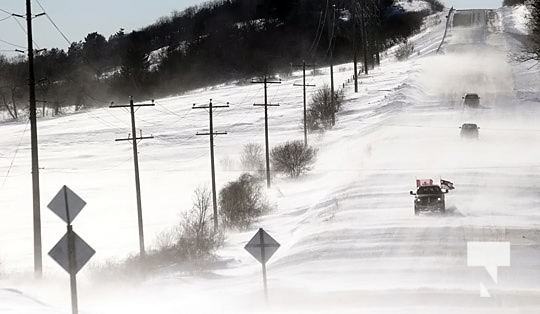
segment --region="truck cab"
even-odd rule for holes
[[[443,190],[440,186],[436,185],[422,185],[417,188],[416,192],[410,191],[410,194],[415,196],[414,203],[414,207],[415,215],[419,215],[423,211],[437,211],[444,214],[446,210],[445,205],[445,194],[448,193],[448,190]]]

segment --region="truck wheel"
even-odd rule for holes
[[[415,215],[418,216],[419,214],[419,210],[415,209]]]

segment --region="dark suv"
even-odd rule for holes
[[[474,107],[479,107],[480,103],[480,97],[475,93],[468,93],[463,96],[463,106]]]
[[[473,138],[478,139],[479,135],[479,129],[480,129],[477,124],[471,123],[464,123],[460,128],[461,130],[459,135],[463,138]]]
[[[426,185],[418,187],[416,193],[410,190],[410,194],[415,196],[414,205],[415,215],[419,215],[420,211],[438,211],[444,213],[446,209],[445,206],[445,196],[444,194],[448,193],[448,190],[443,190],[437,185]]]

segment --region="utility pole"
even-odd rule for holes
[[[364,17],[365,1],[364,1],[361,7],[360,13],[361,25],[361,31],[364,59],[364,65],[363,63],[364,71],[365,75],[368,75],[368,63],[367,52],[368,54],[367,47],[367,33],[365,25]]]
[[[332,116],[332,126],[335,126],[335,111],[336,113],[335,106],[335,97],[334,86],[333,67],[333,61],[331,60],[330,66],[331,84],[331,98]]]
[[[380,5],[380,0],[374,0],[375,2],[376,25],[375,34],[375,43],[376,57],[375,62],[377,66],[380,66],[380,34],[381,24],[380,11],[381,3]]]
[[[332,120],[331,122],[333,127],[335,124],[335,112],[334,87],[333,66],[333,43],[334,39],[335,19],[335,5],[333,5],[333,17],[331,34],[330,39],[330,70],[331,92],[331,102],[332,114],[331,118]]]
[[[37,133],[36,98],[35,86],[34,57],[32,29],[31,0],[26,0],[26,17],[18,14],[11,15],[21,18],[26,18],[27,26],[28,63],[29,67],[29,107],[31,139],[32,185],[33,197],[33,224],[34,256],[34,271],[37,278],[42,278],[42,251],[41,228],[40,199],[39,174],[38,144]],[[36,17],[46,14],[40,13]]]
[[[129,105],[110,105],[109,109],[110,108],[123,108],[130,107],[131,121],[132,132],[127,138],[121,139],[116,139],[115,141],[132,141],[135,175],[136,195],[137,203],[138,225],[139,232],[139,236],[140,258],[143,259],[145,258],[145,251],[144,240],[143,223],[142,210],[141,191],[140,186],[139,171],[138,156],[137,145],[138,141],[145,139],[152,139],[154,136],[142,136],[142,130],[140,136],[136,137],[135,112],[135,107],[153,106],[155,105],[153,99],[151,104],[140,104],[134,105],[133,99],[130,95],[130,100]]]
[[[306,87],[313,87],[316,85],[310,84],[306,84],[306,66],[315,66],[313,65],[306,65],[305,61],[303,61],[302,65],[295,65],[296,67],[301,66],[303,71],[303,84],[301,85],[297,84],[293,84],[293,86],[303,86],[303,117],[304,137],[304,144],[306,148],[307,146],[307,114]]]
[[[254,106],[264,106],[265,110],[265,138],[266,160],[267,187],[269,188],[271,187],[270,174],[269,149],[269,145],[268,124],[268,106],[279,106],[279,104],[268,104],[267,95],[267,84],[281,84],[281,81],[268,81],[266,74],[263,81],[253,81],[250,83],[260,84],[264,84],[264,104],[254,104]]]
[[[356,11],[357,9],[356,0],[353,0],[352,16],[353,26],[353,55],[354,73],[354,77],[353,75],[354,81],[354,90],[356,94],[358,91],[358,78],[357,59],[356,38]]]
[[[214,149],[214,136],[227,134],[227,132],[214,132],[213,125],[213,109],[218,108],[229,108],[229,104],[227,101],[227,105],[222,105],[214,106],[212,103],[212,99],[210,99],[208,106],[197,106],[194,103],[192,109],[208,109],[209,115],[209,132],[205,133],[198,133],[195,135],[208,135],[210,138],[210,150],[211,172],[212,191],[213,211],[214,231],[217,232],[218,230],[218,218],[216,189],[215,174]]]
[[[32,26],[31,1],[27,0],[26,5],[27,15],[26,13],[27,26],[29,76],[29,99],[30,103],[29,107],[30,113],[31,135],[32,178],[33,194],[34,231],[34,256],[35,272],[37,277],[42,277],[42,254],[41,231],[40,198],[39,173],[38,145],[37,132],[36,102],[35,85],[34,60],[33,49]]]

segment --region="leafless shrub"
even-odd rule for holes
[[[312,100],[308,106],[306,121],[308,130],[313,131],[322,131],[331,128],[335,123],[335,113],[341,109],[343,101],[343,91],[341,90],[334,91],[333,104],[332,101],[332,95],[331,88],[325,86],[316,91],[312,97]]]
[[[278,171],[283,172],[292,177],[298,177],[303,173],[310,170],[311,165],[315,162],[317,150],[311,147],[306,147],[302,141],[290,141],[273,148],[271,152],[271,159],[274,171]]]
[[[270,206],[263,194],[261,185],[259,180],[248,173],[243,173],[238,180],[230,182],[219,192],[219,203],[220,213],[223,223],[228,227],[243,229],[248,228],[256,219],[260,215],[269,210]]]

